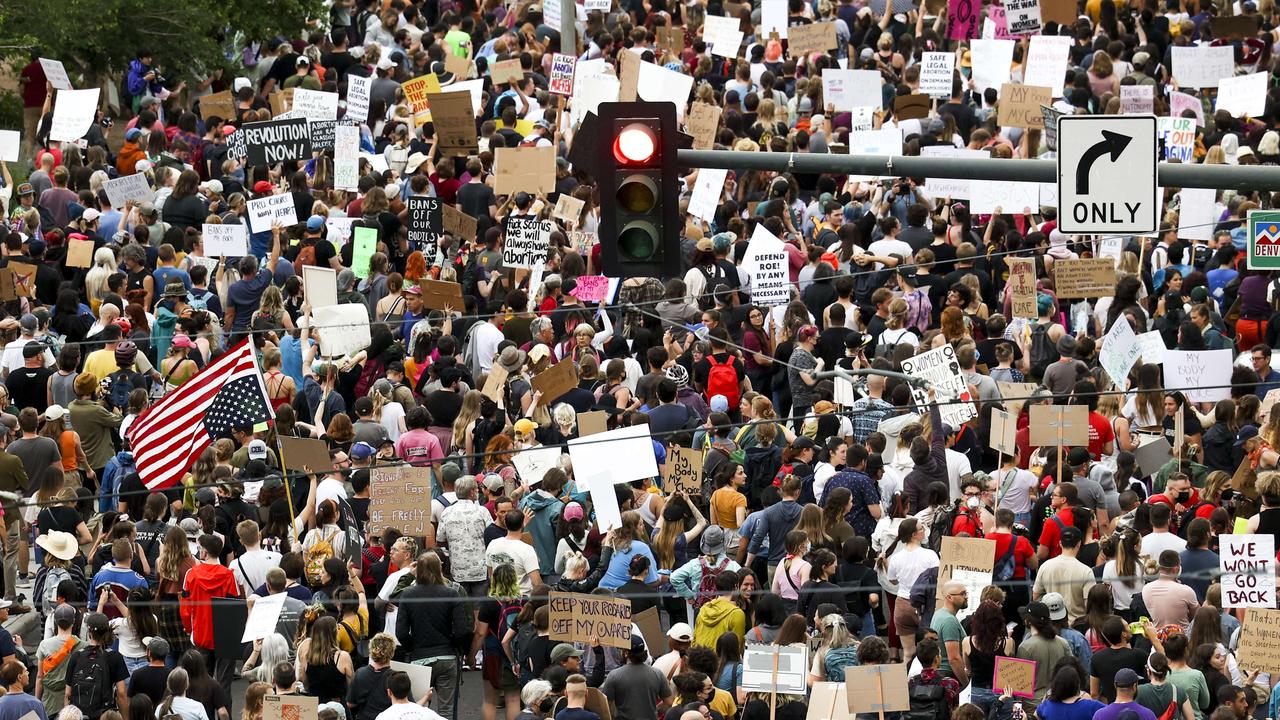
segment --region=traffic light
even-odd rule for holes
[[[601,209],[600,239],[604,273],[611,277],[673,277],[678,273],[681,224],[678,210],[677,137],[675,107],[673,103],[619,102],[599,105],[597,129],[598,137],[605,140],[598,174]]]

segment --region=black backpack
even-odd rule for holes
[[[951,714],[949,705],[946,701],[945,688],[941,685],[928,685],[921,683],[909,688],[909,696],[910,708],[904,716],[902,720],[949,720]]]
[[[1037,323],[1032,327],[1030,347],[1031,376],[1041,379],[1046,371],[1059,356],[1055,345],[1049,338],[1048,334],[1049,324]]]
[[[80,709],[86,718],[96,718],[104,711],[115,707],[114,696],[106,654],[109,650],[96,646],[92,646],[80,651],[75,671],[65,682],[70,689],[70,703]]]

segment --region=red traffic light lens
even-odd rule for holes
[[[633,123],[624,127],[618,134],[614,142],[614,154],[618,162],[625,164],[635,164],[647,162],[655,155],[657,147],[657,139],[652,130],[648,127],[640,123]]]

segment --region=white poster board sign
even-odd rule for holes
[[[751,278],[751,296],[754,303],[765,306],[785,305],[790,299],[790,291],[787,254],[782,240],[775,236],[760,223],[756,225],[744,259],[743,266]]]
[[[203,224],[202,231],[204,252],[207,257],[217,258],[222,257],[226,258],[241,257],[249,254],[248,236],[247,228],[240,222],[229,224]]]
[[[1276,607],[1275,548],[1275,536],[1266,534],[1222,534],[1220,538],[1220,564],[1223,608],[1253,607],[1270,609]]]
[[[1100,363],[1118,389],[1126,389],[1126,380],[1131,369],[1142,356],[1142,346],[1126,317],[1121,316],[1103,338],[1099,357]]]
[[[49,83],[56,90],[71,90],[73,89],[63,63],[59,60],[44,58],[39,58],[40,64]]]
[[[83,137],[91,127],[95,118],[100,91],[99,87],[82,90],[58,90],[56,96],[49,139],[55,141],[73,142]]]
[[[273,223],[278,223],[283,227],[288,227],[297,224],[296,212],[293,195],[289,192],[281,194],[252,199],[247,202],[247,210],[249,217],[251,230],[255,233],[271,231]]]
[[[1232,367],[1232,352],[1229,348],[1221,350],[1195,351],[1165,350],[1164,355],[1164,374],[1166,387],[1171,390],[1178,389],[1193,403],[1212,402],[1229,398]]]
[[[317,333],[321,348],[322,355],[326,357],[337,357],[357,353],[367,348],[371,340],[368,307],[356,302],[312,309],[313,328]]]
[[[1172,64],[1172,72],[1178,86],[1184,88],[1216,88],[1224,78],[1234,77],[1234,48],[1229,45],[1217,47],[1206,45],[1199,46],[1174,46],[1170,48]]]
[[[961,372],[954,348],[949,344],[902,361],[903,373],[928,381],[935,391],[936,399],[939,404],[943,422],[951,428],[957,428],[977,415],[968,386]],[[930,403],[928,389],[914,385],[911,389],[915,405],[927,408]],[[949,402],[944,405],[940,403],[957,399],[964,402]]]
[[[152,200],[155,196],[146,174],[137,173],[104,181],[103,187],[113,208],[123,211],[126,202],[132,201],[136,204]]]
[[[1072,38],[1067,36],[1051,36],[1037,35],[1031,37],[1025,65],[1023,83],[1027,85],[1050,87],[1054,98],[1063,97],[1066,70]]]
[[[569,453],[576,473],[581,472],[589,475],[600,472],[608,472],[611,480],[614,484],[655,477],[659,474],[650,431],[647,424],[641,424],[574,439],[568,441]]]

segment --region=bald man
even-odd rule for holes
[[[962,688],[968,683],[968,673],[967,662],[962,650],[962,644],[966,634],[957,617],[958,613],[969,605],[968,592],[964,585],[956,581],[949,581],[943,585],[943,597],[934,614],[930,626],[938,635],[944,649],[939,672],[945,676],[952,677],[957,680]]]

